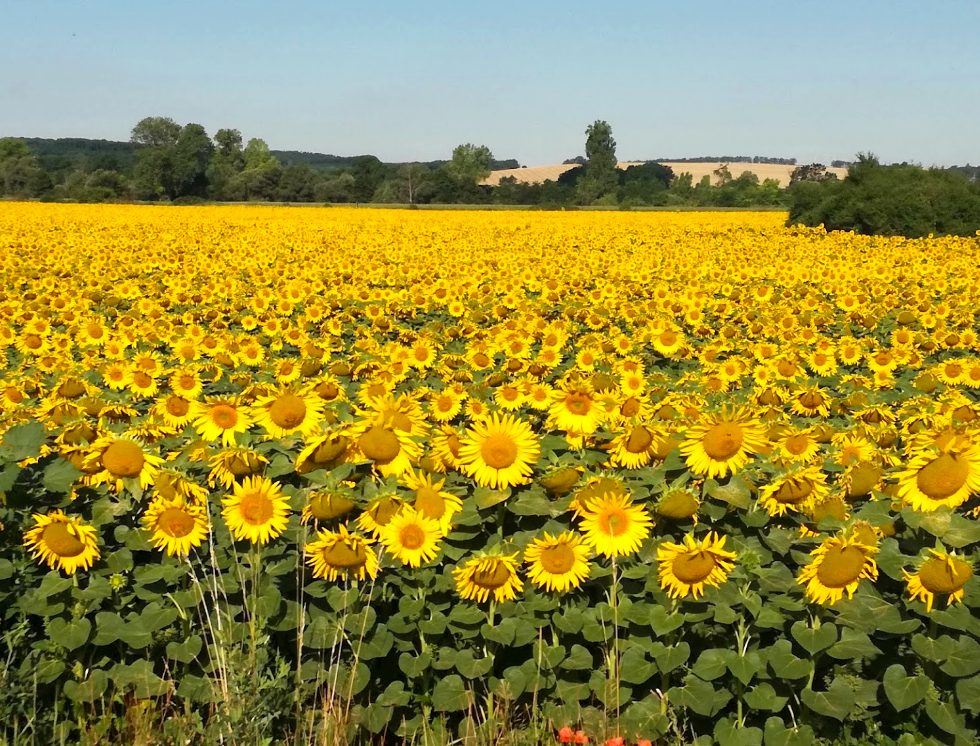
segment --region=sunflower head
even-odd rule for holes
[[[590,550],[581,537],[571,532],[565,532],[557,536],[545,533],[542,538],[535,539],[525,550],[524,559],[528,569],[528,577],[536,584],[550,591],[562,593],[579,586],[588,578],[590,571],[588,560]]]
[[[683,544],[664,542],[657,550],[658,570],[661,587],[666,590],[670,598],[681,598],[692,596],[696,599],[703,594],[705,585],[717,587],[727,580],[728,575],[735,565],[736,553],[723,549],[727,538],[711,532],[701,540],[695,539],[692,533],[685,535]]]
[[[877,548],[862,543],[857,536],[842,536],[828,539],[810,553],[813,558],[807,566],[803,568],[798,578],[798,583],[805,586],[805,593],[808,599],[816,603],[831,605],[841,600],[845,593],[852,598],[862,579],[875,580],[877,576],[877,565],[873,558]]]
[[[523,590],[523,583],[517,573],[517,554],[493,553],[470,559],[452,572],[458,593],[465,599],[486,602],[489,598],[498,603],[515,599],[517,594]]]
[[[581,519],[581,525],[585,542],[598,553],[610,558],[631,554],[639,550],[641,544],[649,535],[652,522],[644,505],[635,505],[630,498],[623,495],[606,494],[585,504]]]
[[[914,574],[903,570],[903,576],[907,583],[911,597],[925,602],[927,613],[931,611],[936,595],[948,595],[947,606],[962,600],[964,595],[964,588],[974,575],[975,569],[972,563],[952,553],[939,549],[929,551],[927,557],[919,560]]]
[[[351,578],[355,580],[376,579],[379,565],[377,554],[371,546],[372,540],[361,535],[349,533],[346,526],[341,525],[336,532],[323,530],[318,532],[316,541],[306,544],[306,562],[312,568],[314,577],[322,578],[331,581],[341,578]]]
[[[207,536],[208,524],[204,506],[187,502],[179,494],[169,498],[157,497],[150,503],[142,520],[144,529],[150,533],[150,542],[157,548],[163,550],[169,555],[187,555],[190,549],[200,545]]]
[[[417,567],[434,559],[439,550],[439,542],[443,536],[442,528],[439,522],[427,517],[421,512],[406,506],[388,521],[380,531],[380,539],[387,549],[401,562],[412,567]]]
[[[24,533],[24,544],[36,558],[48,565],[51,569],[62,570],[68,575],[72,575],[79,569],[87,570],[100,556],[95,528],[77,519],[67,516],[59,509],[46,514],[33,514],[35,525]]]

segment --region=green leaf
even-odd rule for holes
[[[464,649],[459,651],[455,657],[454,665],[459,672],[463,676],[469,679],[480,678],[486,675],[492,669],[493,663],[493,658],[489,656],[477,659],[471,649]]]
[[[32,422],[15,425],[6,431],[0,444],[0,458],[18,462],[26,459],[38,457],[40,450],[46,439],[45,429],[43,424],[37,420]]]
[[[203,639],[198,635],[192,635],[179,642],[175,641],[168,642],[166,648],[168,657],[184,663],[189,663],[195,659],[200,652],[203,646]]]
[[[976,676],[971,678],[958,680],[956,684],[956,696],[961,710],[966,710],[975,714],[980,713],[980,676]]]
[[[769,665],[776,676],[782,679],[797,679],[808,676],[813,666],[812,661],[796,657],[792,651],[792,644],[789,640],[783,639],[776,642],[772,647],[760,652],[764,655]]]
[[[713,480],[708,480],[705,484],[705,489],[708,495],[725,502],[736,508],[745,510],[749,507],[751,500],[751,492],[747,484],[741,477],[736,475],[731,477],[726,484],[720,485]]]
[[[951,637],[947,635],[942,635],[935,638],[928,637],[922,634],[915,634],[912,638],[911,643],[912,649],[923,659],[934,662],[938,662],[945,661],[956,647],[956,641]]]
[[[695,674],[706,681],[714,680],[725,673],[727,669],[727,660],[730,655],[734,654],[735,651],[712,648],[702,652],[695,663],[692,669]]]
[[[435,710],[445,712],[453,712],[466,709],[469,703],[469,696],[462,678],[458,675],[452,674],[439,679],[432,692],[432,705]]]
[[[794,639],[811,655],[815,655],[819,652],[828,648],[838,641],[837,627],[831,623],[824,623],[814,628],[801,621],[796,621],[791,628],[791,633]]]
[[[664,606],[657,605],[652,607],[650,614],[650,624],[653,630],[657,635],[662,636],[666,635],[683,625],[685,620],[684,614],[678,612],[671,615]]]
[[[874,657],[881,654],[881,650],[873,644],[867,634],[844,626],[841,630],[841,637],[840,641],[831,646],[828,651],[829,655],[839,660],[849,660]]]
[[[707,716],[715,715],[727,702],[732,697],[727,691],[723,690],[716,691],[711,683],[704,681],[693,675],[685,677],[684,686],[671,688],[667,694],[667,699],[671,704],[685,707],[700,715]]]
[[[50,492],[59,493],[67,493],[75,482],[82,476],[82,472],[69,462],[60,457],[49,464],[45,469],[42,480],[43,487]]]
[[[884,672],[883,681],[885,693],[889,701],[896,710],[900,712],[917,704],[924,699],[930,688],[930,680],[923,675],[907,676],[904,667],[900,664],[893,664]]]
[[[756,727],[749,727],[737,728],[731,720],[726,718],[719,721],[716,725],[714,731],[715,742],[720,746],[761,746],[763,739],[763,730]]]
[[[500,620],[497,624],[492,627],[488,624],[484,624],[481,630],[484,638],[498,643],[502,645],[508,646],[512,644],[514,640],[517,626],[513,618],[507,617]]]
[[[142,699],[165,695],[170,689],[171,684],[158,676],[154,673],[152,664],[146,660],[139,660],[129,664],[117,664],[110,670],[109,674],[116,686],[122,688],[132,687],[135,697]]]
[[[569,670],[591,670],[594,666],[594,661],[592,653],[584,646],[577,644],[573,644],[567,657],[561,662],[560,667]]]
[[[390,683],[377,699],[377,703],[386,706],[402,707],[408,704],[411,700],[411,694],[404,687],[404,683],[400,680],[396,679]]]
[[[980,671],[980,643],[970,636],[962,635],[956,645],[950,652],[946,662],[941,665],[941,670],[948,675],[956,677],[963,677],[970,676]]]
[[[686,642],[682,642],[678,644],[670,647],[666,647],[653,655],[657,665],[658,670],[663,673],[668,673],[673,670],[686,663],[690,656],[690,645]]]
[[[842,721],[848,716],[853,709],[856,701],[855,690],[841,679],[835,679],[829,689],[825,692],[817,692],[809,688],[805,689],[801,692],[801,699],[810,709],[819,714]]]
[[[949,734],[964,736],[966,728],[964,714],[958,713],[952,702],[942,702],[930,699],[925,702],[925,710],[930,719],[940,728]]]
[[[339,623],[332,617],[322,614],[314,617],[312,621],[304,630],[303,641],[304,646],[313,649],[324,649],[333,647],[343,637],[343,631]]]
[[[637,685],[643,684],[650,679],[657,670],[656,666],[651,662],[647,660],[643,650],[637,647],[629,647],[622,656],[620,662],[620,678],[627,683]]]
[[[787,727],[780,718],[773,716],[766,721],[765,728],[765,746],[811,746],[817,741],[811,726],[805,725],[797,728],[793,727]]]
[[[363,721],[369,732],[376,734],[381,733],[387,726],[391,718],[393,712],[393,708],[389,706],[385,706],[375,702],[366,707],[364,714]]]
[[[68,681],[64,683],[63,690],[67,697],[77,702],[92,702],[101,698],[108,686],[108,677],[105,671],[99,670],[93,670],[87,679],[80,681]]]
[[[744,685],[748,685],[754,676],[764,668],[760,654],[756,651],[748,651],[744,656],[734,655],[728,657],[728,667],[739,681]]]
[[[745,694],[745,701],[752,708],[756,710],[763,710],[773,712],[777,712],[781,711],[788,701],[788,698],[777,695],[775,689],[768,682],[764,682],[757,685],[751,690]]]
[[[86,618],[82,618],[68,622],[60,618],[56,618],[51,621],[47,628],[48,636],[68,650],[74,650],[87,643],[93,624]]]
[[[410,678],[414,678],[419,676],[430,667],[432,659],[431,655],[428,651],[424,651],[417,656],[413,656],[409,653],[404,653],[399,656],[398,663],[399,667],[404,674]]]

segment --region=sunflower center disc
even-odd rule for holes
[[[445,501],[437,491],[427,486],[423,486],[416,491],[416,498],[414,504],[414,508],[429,518],[437,520],[441,518],[445,512],[446,508]]]
[[[809,440],[806,435],[798,434],[787,439],[785,443],[785,447],[787,451],[794,455],[799,455],[805,452],[809,444]]]
[[[359,441],[359,447],[366,457],[377,462],[389,462],[398,456],[401,448],[397,435],[385,427],[375,425],[362,435]]]
[[[702,582],[708,577],[717,564],[714,558],[708,551],[697,550],[678,555],[673,561],[671,569],[675,577],[688,585]]]
[[[234,408],[228,405],[217,405],[212,409],[211,414],[212,421],[220,428],[225,429],[233,428],[238,423],[238,413]]]
[[[239,508],[240,514],[245,521],[256,526],[266,524],[273,516],[273,502],[261,494],[247,494],[242,497]]]
[[[741,448],[744,438],[743,429],[736,423],[723,422],[714,426],[707,431],[703,438],[703,447],[709,457],[718,461],[724,461],[737,454]]]
[[[862,462],[852,470],[849,476],[849,484],[847,492],[847,497],[852,499],[866,496],[877,486],[883,472],[874,464],[867,462]]]
[[[640,405],[638,401],[635,397],[629,397],[623,404],[620,410],[620,414],[625,417],[631,417],[639,413]]]
[[[565,544],[558,544],[542,551],[540,558],[541,566],[548,572],[554,574],[564,574],[570,572],[576,562],[576,556],[574,550],[569,546]]]
[[[631,431],[627,440],[625,447],[628,452],[635,454],[641,453],[647,450],[653,441],[653,437],[647,429],[643,427],[634,427]]]
[[[166,534],[174,538],[183,538],[193,531],[195,524],[194,518],[186,511],[176,507],[171,507],[163,511],[160,515],[157,521],[157,527]]]
[[[285,429],[293,429],[300,425],[305,419],[307,408],[305,402],[301,397],[291,394],[281,396],[270,406],[269,413],[270,419],[279,427]]]
[[[498,560],[486,560],[481,566],[473,575],[473,583],[485,589],[492,590],[499,588],[506,584],[511,578],[511,573],[509,568],[502,562]]]
[[[845,547],[833,547],[821,558],[817,573],[817,579],[825,586],[829,588],[843,588],[858,580],[865,565],[866,557],[865,552],[855,546],[847,546]]]
[[[391,518],[399,512],[401,505],[394,500],[385,496],[367,510],[377,525],[386,525],[390,522]]]
[[[151,384],[153,379],[143,371],[137,371],[132,378],[134,384],[139,388],[148,388]]]
[[[510,436],[501,433],[488,436],[481,446],[481,454],[486,464],[492,468],[501,469],[511,466],[516,460],[518,453],[517,445]]]
[[[76,557],[84,551],[85,546],[69,529],[69,525],[61,522],[49,524],[43,531],[41,538],[41,544],[54,554],[60,557]]]
[[[250,454],[244,453],[238,453],[230,458],[227,465],[228,470],[235,476],[243,476],[252,474],[257,472],[258,468],[258,460]]]
[[[950,454],[944,454],[919,470],[916,479],[918,489],[924,494],[933,499],[944,499],[950,497],[966,484],[969,474],[969,468],[967,464],[958,460]]]
[[[116,476],[127,478],[139,475],[143,467],[145,461],[142,449],[137,443],[122,440],[112,443],[103,454],[102,462],[108,472]]]
[[[401,529],[399,533],[399,540],[403,547],[410,550],[416,550],[423,546],[426,538],[425,533],[421,527],[415,524],[408,524]]]
[[[948,594],[960,590],[973,575],[973,570],[969,564],[952,557],[950,563],[939,558],[931,557],[921,567],[918,574],[921,583],[929,592]]]
[[[329,401],[334,400],[340,393],[339,389],[334,383],[328,382],[321,383],[316,389],[316,392],[320,398]]]
[[[619,536],[627,532],[630,526],[630,518],[624,512],[611,512],[604,517],[604,521],[607,534],[614,537]]]
[[[312,455],[313,462],[317,464],[323,464],[331,462],[339,456],[346,450],[347,444],[347,440],[342,436],[338,436],[328,440],[316,448]]]
[[[567,409],[574,415],[582,416],[587,415],[591,408],[591,402],[588,397],[581,394],[573,394],[566,398],[565,404]]]
[[[189,402],[181,397],[171,396],[166,401],[166,408],[168,413],[176,417],[182,417],[186,415],[190,408]]]
[[[774,497],[779,503],[794,505],[800,503],[812,494],[814,488],[813,484],[805,480],[791,480],[780,486],[780,488],[775,492]]]
[[[363,547],[359,546],[355,548],[350,547],[347,543],[341,541],[334,544],[330,548],[323,551],[322,557],[326,564],[334,568],[339,568],[348,569],[361,567],[367,562],[367,555],[366,551]]]

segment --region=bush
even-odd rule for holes
[[[852,165],[844,181],[803,181],[793,184],[789,190],[789,225],[802,224],[812,226],[823,224],[827,230],[851,231],[867,235],[922,237],[930,234],[972,236],[980,229],[980,188],[958,173],[909,165],[882,166],[873,156],[861,156],[859,161]]]

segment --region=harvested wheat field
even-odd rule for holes
[[[554,181],[564,172],[574,168],[576,164],[561,164],[555,165],[493,171],[481,184],[492,186],[497,186],[502,178],[513,177],[519,182],[532,183],[542,183],[549,180]],[[776,178],[782,188],[789,184],[791,174],[796,166],[775,164],[729,163],[728,167],[733,176],[738,176],[747,170],[757,175],[760,181]],[[720,162],[694,163],[664,161],[663,165],[670,167],[676,176],[686,172],[691,174],[695,183],[699,182],[706,175],[712,178],[713,184],[718,182],[713,172],[727,164]],[[618,167],[622,169],[643,163],[642,161],[627,161],[618,163]],[[846,168],[829,168],[828,171],[837,174],[840,179],[846,175]]]

